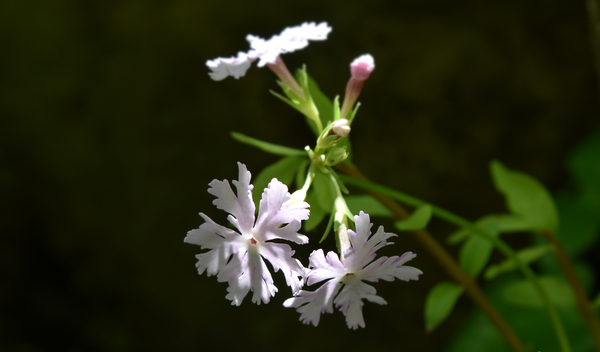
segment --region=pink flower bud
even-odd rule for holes
[[[365,80],[369,78],[375,67],[374,61],[373,57],[369,54],[365,54],[355,59],[350,65],[352,77],[359,80]]]

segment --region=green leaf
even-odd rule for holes
[[[476,277],[486,265],[492,252],[493,244],[487,239],[477,235],[472,234],[461,247],[459,254],[459,263],[471,277]],[[493,216],[486,216],[475,222],[475,226],[481,229],[491,236],[496,238],[499,234],[497,218]]]
[[[308,86],[313,102],[317,108],[319,112],[319,117],[323,126],[326,126],[329,122],[333,121],[334,112],[333,108],[333,104],[332,100],[327,97],[320,89],[318,85],[314,79],[308,75]],[[318,137],[320,131],[315,133]]]
[[[532,308],[543,308],[544,304],[538,292],[530,281],[524,279],[508,284],[503,291],[503,297],[507,302],[517,306]],[[539,276],[538,280],[546,294],[555,305],[567,309],[575,307],[575,298],[571,287],[563,280],[553,276]]]
[[[304,221],[304,228],[307,232],[311,231],[317,227],[322,221],[325,217],[327,213],[329,213],[331,209],[326,210],[322,208],[317,200],[317,195],[316,197],[315,191],[309,191],[305,200],[310,206],[310,215],[308,220]]]
[[[353,195],[345,197],[346,203],[348,207],[353,214],[358,214],[361,210],[371,216],[392,217],[392,213],[380,203],[376,199],[370,195]]]
[[[519,260],[524,264],[529,264],[537,260],[547,253],[552,250],[552,245],[544,245],[540,246],[526,248],[519,251],[516,254]],[[500,274],[512,271],[518,268],[517,263],[511,258],[510,258],[498,264],[492,265],[487,269],[484,275],[485,279],[490,280],[494,278]]]
[[[425,318],[426,328],[428,332],[432,331],[448,317],[455,305],[458,299],[463,292],[463,288],[453,283],[447,282],[440,282],[430,291],[426,299],[425,308]]]
[[[306,159],[306,157],[294,156],[287,156],[272,164],[261,171],[253,183],[255,191],[261,193],[255,193],[254,200],[257,209],[261,198],[258,194],[262,194],[263,190],[266,188],[273,178],[277,178],[281,182],[287,185],[290,185],[299,169]]]
[[[431,218],[432,212],[432,207],[428,204],[420,206],[413,212],[409,218],[399,221],[395,222],[395,227],[400,230],[406,231],[413,230],[419,230],[425,228],[427,224]]]
[[[231,136],[238,141],[242,143],[250,145],[272,154],[286,156],[306,156],[306,152],[302,150],[297,149],[279,145],[259,140],[242,134],[237,132],[231,132]]]
[[[331,179],[329,174],[325,174],[321,169],[317,169],[315,176],[312,182],[312,188],[316,195],[317,200],[321,208],[324,209],[329,213],[333,207],[334,202],[337,197],[336,187]]]
[[[529,231],[531,227],[527,221],[519,217],[511,215],[497,215],[496,218],[498,225],[500,233],[523,232]]]
[[[541,230],[548,229],[556,233],[558,229],[558,214],[552,197],[542,184],[530,176],[519,172],[513,171],[507,168],[498,161],[495,160],[491,162],[490,167],[494,183],[498,191],[504,194],[506,198],[507,206],[512,213],[528,224],[530,230]]]
[[[472,231],[470,228],[461,228],[451,233],[446,240],[447,243],[451,245],[457,244],[465,240],[471,235]]]
[[[315,228],[320,224],[327,214],[329,214],[333,208],[333,205],[337,195],[335,187],[329,175],[324,173],[321,169],[317,169],[314,176],[311,187],[307,195],[306,202],[310,204],[310,217],[305,223],[305,230],[310,231]]]

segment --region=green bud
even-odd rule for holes
[[[326,165],[331,166],[333,166],[343,161],[347,158],[348,154],[346,147],[342,147],[340,148],[335,148],[328,153],[325,161]]]
[[[336,141],[338,137],[339,136],[337,136],[333,134],[331,135],[322,136],[322,137],[318,139],[317,143],[317,147],[319,148],[326,149],[332,146]]]

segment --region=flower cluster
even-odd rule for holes
[[[239,306],[249,291],[253,292],[252,303],[268,303],[278,290],[263,259],[270,262],[275,271],[282,271],[295,296],[285,301],[284,306],[297,308],[303,322],[318,325],[321,312],[333,312],[333,302],[339,307],[345,316],[349,327],[354,328],[366,326],[362,315],[362,299],[385,305],[385,300],[375,294],[377,290],[362,281],[376,282],[380,279],[390,281],[396,278],[407,281],[416,280],[422,272],[415,268],[402,265],[417,256],[409,251],[400,257],[381,257],[374,261],[378,249],[390,243],[385,241],[394,234],[384,232],[382,227],[370,238],[371,225],[369,215],[362,212],[355,217],[356,231],[347,230],[351,245],[344,253],[345,263],[341,261],[335,253],[329,252],[325,258],[322,248],[315,251],[310,255],[310,269],[304,268],[300,261],[293,257],[294,251],[286,244],[275,242],[271,240],[285,240],[301,244],[308,243],[308,238],[298,233],[300,221],[308,219],[309,205],[305,202],[289,202],[291,196],[286,186],[276,179],[272,180],[262,194],[257,219],[254,214],[255,209],[252,197],[251,175],[244,164],[239,163],[239,180],[232,182],[238,191],[236,197],[228,181],[213,180],[209,185],[209,192],[218,198],[212,204],[229,213],[228,220],[239,232],[217,224],[204,214],[199,214],[206,222],[197,229],[188,232],[184,242],[201,246],[209,251],[196,255],[199,274],[217,275],[218,281],[229,283],[227,298]],[[330,280],[313,292],[300,290],[305,278],[309,285],[326,280]]]
[[[196,256],[198,273],[217,276],[218,282],[228,282],[226,298],[238,307],[252,290],[252,303],[268,303],[278,290],[266,262],[277,272],[282,272],[293,296],[285,301],[283,306],[298,310],[302,323],[318,325],[321,313],[332,313],[334,305],[345,315],[348,328],[365,327],[362,309],[365,300],[386,305],[386,300],[376,294],[376,289],[366,282],[402,280],[418,280],[421,270],[403,265],[417,255],[408,251],[401,256],[377,257],[377,250],[391,243],[386,241],[395,234],[385,232],[381,226],[372,236],[369,215],[361,211],[359,215],[353,216],[342,193],[345,188],[331,167],[342,162],[348,157],[350,146],[347,139],[359,105],[357,101],[364,84],[375,68],[373,56],[367,54],[359,57],[350,64],[351,76],[341,110],[337,97],[333,105],[333,121],[321,121],[322,116],[313,99],[308,76],[305,69],[299,71],[298,80],[289,72],[280,55],[306,47],[311,40],[324,40],[332,29],[325,23],[305,23],[300,26],[289,28],[267,40],[251,35],[246,36],[251,49],[230,58],[219,58],[207,61],[212,80],[222,80],[228,76],[243,77],[253,61],[258,60],[258,67],[267,66],[280,78],[280,84],[288,98],[276,95],[306,116],[317,137],[315,149],[304,148],[311,165],[298,168],[307,172],[303,186],[291,195],[286,186],[274,177],[263,191],[256,216],[252,193],[251,175],[244,164],[238,162],[239,178],[231,183],[237,188],[235,194],[227,180],[210,182],[208,192],[216,197],[212,204],[228,213],[228,221],[237,230],[217,224],[205,214],[199,213],[205,222],[197,229],[188,232],[184,242],[201,246],[204,251]],[[331,189],[320,203],[333,204],[331,219],[338,243],[339,254],[318,249],[311,253],[307,268],[294,256],[294,250],[283,241],[306,244],[309,238],[299,233],[301,221],[309,219],[309,204],[304,201],[312,184],[315,189]],[[288,153],[291,149],[251,139],[245,141],[266,150]],[[302,289],[305,283],[309,286],[323,283],[313,291]],[[356,230],[349,229],[353,220]],[[315,206],[315,212],[324,211]],[[318,173],[325,176],[317,179]],[[317,213],[317,218],[324,216]]]
[[[274,35],[271,39],[267,40],[249,34],[246,39],[250,43],[251,49],[249,52],[239,52],[236,57],[226,58],[219,58],[212,60],[207,60],[206,65],[212,70],[209,74],[212,79],[217,81],[225,79],[228,76],[232,76],[237,79],[245,75],[246,71],[254,60],[259,59],[258,67],[262,67],[267,64],[275,64],[280,54],[292,52],[303,48],[307,46],[309,40],[315,41],[327,39],[327,36],[332,29],[324,22],[317,25],[314,23],[305,23],[296,27],[287,28],[279,35]]]

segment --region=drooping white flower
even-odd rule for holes
[[[306,201],[282,205],[291,198],[286,186],[274,178],[264,191],[260,202],[258,215],[255,220],[255,208],[252,198],[253,187],[250,183],[251,175],[244,164],[238,163],[240,180],[232,181],[238,191],[236,196],[227,180],[213,180],[208,191],[217,197],[213,202],[217,207],[229,213],[228,220],[239,232],[217,224],[204,214],[199,214],[206,222],[197,229],[188,232],[183,242],[198,245],[209,251],[196,255],[199,275],[206,271],[209,276],[216,275],[219,282],[229,282],[227,298],[235,305],[239,306],[249,291],[253,291],[252,302],[257,304],[268,303],[278,290],[263,259],[270,262],[276,272],[281,270],[285,276],[286,281],[294,293],[300,289],[301,283],[299,277],[304,278],[306,270],[299,261],[291,256],[295,253],[289,245],[271,241],[277,239],[281,239],[303,244],[308,242],[308,238],[296,232],[300,229],[300,221],[308,219],[309,213]]]
[[[347,230],[351,245],[344,253],[345,264],[342,263],[336,253],[330,252],[325,256],[322,249],[313,252],[310,257],[310,266],[311,270],[308,275],[308,286],[322,281],[328,280],[313,292],[302,290],[295,296],[285,301],[283,306],[294,308],[301,314],[300,319],[305,324],[311,323],[317,327],[322,312],[332,313],[334,303],[346,317],[346,321],[349,328],[365,327],[362,311],[363,299],[380,304],[387,304],[385,300],[376,294],[375,288],[364,281],[376,282],[380,279],[390,281],[397,279],[406,281],[417,280],[422,271],[413,267],[403,265],[417,255],[411,252],[406,252],[401,256],[381,257],[374,261],[378,249],[390,243],[385,241],[394,234],[384,232],[383,227],[379,227],[378,231],[369,238],[371,225],[369,215],[362,212],[355,217],[356,232]]]
[[[314,23],[305,23],[299,26],[287,28],[279,35],[274,35],[271,39],[267,40],[249,34],[246,38],[251,46],[251,50],[246,53],[240,52],[237,57],[227,58],[219,58],[207,61],[207,66],[213,71],[209,74],[213,80],[221,80],[230,75],[236,78],[244,76],[251,63],[255,60],[259,59],[258,66],[261,67],[267,64],[275,65],[280,54],[292,52],[307,46],[309,40],[325,40],[331,29],[325,21],[317,25]]]

